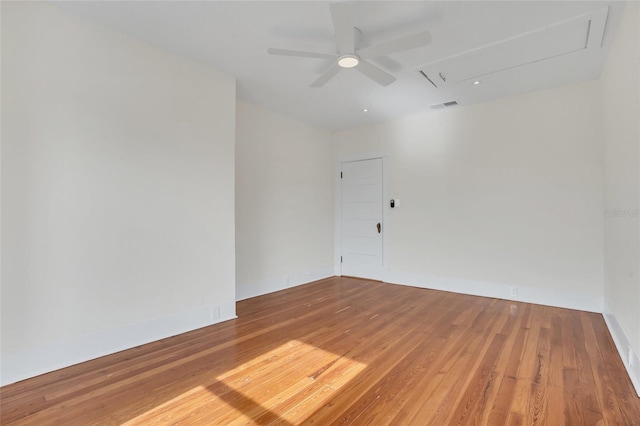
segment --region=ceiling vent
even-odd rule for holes
[[[441,109],[449,107],[451,107],[459,105],[457,101],[449,101],[439,104],[433,105],[432,104],[431,109]]]

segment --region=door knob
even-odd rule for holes
[[[381,223],[377,223],[377,225],[376,225],[378,233],[381,233]]]

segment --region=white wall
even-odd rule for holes
[[[604,258],[605,262],[605,315],[613,336],[640,395],[640,307],[640,230],[638,212],[640,208],[640,94],[640,8],[638,2],[627,2],[610,51],[602,78],[602,86],[604,109],[604,174],[605,208],[608,213],[605,217],[604,227],[605,233]],[[629,358],[635,358],[634,366],[629,364]],[[633,348],[633,353],[629,353],[629,346]]]
[[[600,88],[597,81],[512,97],[490,103],[423,114],[383,124],[335,133],[335,155],[337,159],[361,152],[380,152],[386,155],[386,171],[388,178],[388,197],[402,200],[399,207],[391,209],[386,205],[386,281],[597,311],[601,311],[603,292],[602,141]],[[518,297],[511,297],[511,286],[518,287]]]
[[[235,316],[234,269],[234,182],[235,79],[70,15],[42,3],[2,2],[2,330],[2,383],[6,383]]]
[[[236,150],[236,291],[238,300],[270,292],[333,275],[333,153],[330,132],[247,103],[238,101],[237,107]]]

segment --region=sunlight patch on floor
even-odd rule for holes
[[[196,386],[128,421],[126,425],[145,424],[161,424],[178,422],[182,420],[208,419],[225,424],[247,424],[257,420],[285,425],[301,422],[308,413],[314,411],[330,400],[340,388],[356,377],[368,365],[298,340],[291,340],[281,345],[261,354],[215,377],[207,378],[203,384]],[[173,410],[185,404],[190,408],[178,414]]]
[[[240,406],[228,405],[233,408],[236,416],[229,424],[245,424],[265,415],[271,419],[278,419],[278,424],[294,424],[304,420],[304,415],[319,408],[325,403],[343,386],[358,375],[368,365],[297,340],[291,340],[285,344],[254,359],[216,378],[255,404],[247,404]],[[261,371],[260,364],[264,362],[269,363],[267,374],[252,377],[241,374],[246,368]]]
[[[158,418],[163,414],[170,415],[171,411],[169,407],[177,404],[181,400],[197,394],[206,391],[206,386],[198,385],[172,399],[165,402],[151,409],[126,422],[122,423],[122,426],[128,426],[144,424],[150,424],[149,419],[155,419],[157,424],[160,420],[167,422],[171,419],[165,418]]]

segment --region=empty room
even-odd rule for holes
[[[348,424],[377,425],[640,425],[640,2],[628,1],[11,1],[0,1],[1,26],[0,233],[0,424],[5,425],[246,425]]]

